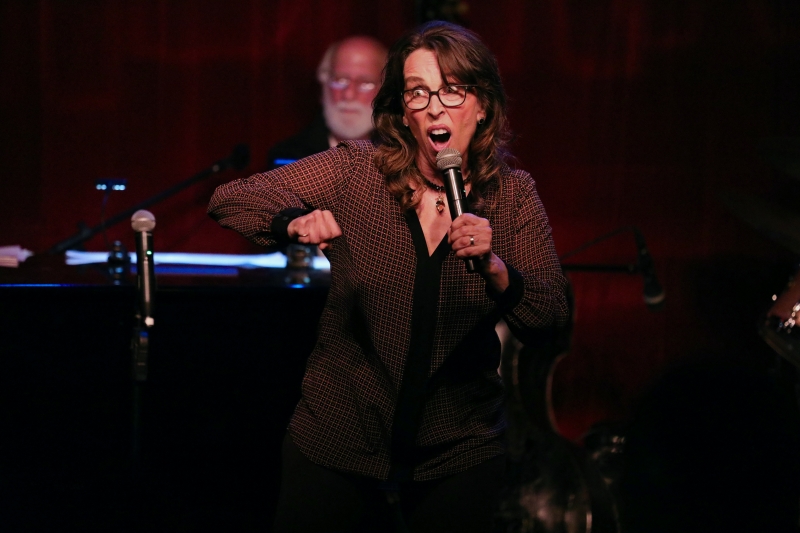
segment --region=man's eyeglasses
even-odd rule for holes
[[[367,93],[372,91],[377,87],[377,83],[374,82],[353,80],[346,77],[332,77],[327,80],[327,84],[331,89],[340,90],[344,90],[353,85],[354,85],[356,91],[363,93]]]
[[[436,91],[431,91],[426,89],[418,88],[407,90],[402,92],[403,101],[408,108],[412,110],[423,110],[429,106],[432,96],[436,95],[439,99],[442,105],[446,107],[455,107],[463,104],[466,99],[467,93],[470,88],[478,87],[475,85],[448,85]]]

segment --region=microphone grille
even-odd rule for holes
[[[135,212],[132,216],[131,221],[132,229],[137,232],[145,232],[152,231],[156,224],[154,215],[149,211],[141,209]]]
[[[439,151],[436,158],[437,162],[437,166],[439,170],[444,170],[450,168],[456,167],[460,168],[462,164],[462,157],[460,152],[456,149],[447,147]]]

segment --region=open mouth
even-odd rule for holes
[[[451,132],[444,128],[435,128],[428,131],[428,135],[434,147],[438,150],[442,148],[447,144],[451,137]]]

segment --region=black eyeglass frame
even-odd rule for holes
[[[448,108],[457,107],[463,104],[466,100],[469,89],[476,89],[481,87],[479,85],[471,84],[449,84],[435,91],[424,89],[428,94],[428,102],[424,107],[418,108],[412,108],[406,100],[404,94],[420,89],[419,87],[406,90],[401,92],[401,99],[407,108],[413,111],[418,111],[427,109],[434,95],[439,99],[442,106]],[[446,104],[440,97],[439,92],[450,87],[458,87],[465,88],[464,98],[459,104]]]

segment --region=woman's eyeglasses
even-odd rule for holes
[[[448,85],[436,91],[431,91],[426,89],[418,88],[407,90],[402,92],[403,101],[408,108],[412,110],[422,110],[428,107],[433,96],[436,95],[444,107],[455,107],[464,103],[469,89],[477,87],[476,85]]]

